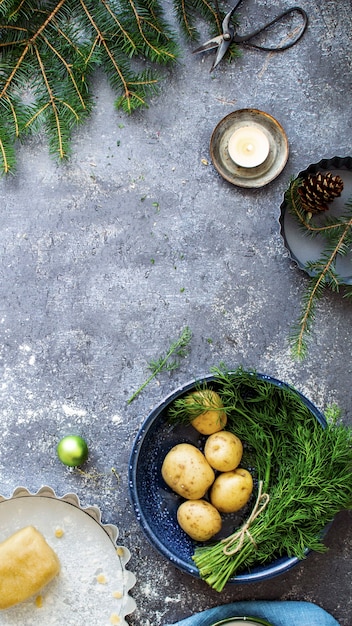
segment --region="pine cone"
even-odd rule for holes
[[[329,172],[325,173],[318,172],[317,174],[308,176],[307,179],[303,180],[302,184],[297,190],[301,199],[302,208],[306,211],[312,214],[315,214],[329,210],[328,203],[332,202],[337,197],[341,195],[344,186],[343,181],[338,175],[334,176]]]

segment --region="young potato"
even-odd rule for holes
[[[178,494],[187,499],[197,500],[203,497],[215,479],[215,475],[213,470],[208,463],[200,450],[191,444],[185,443],[181,443],[173,447],[167,454],[163,462],[161,471],[164,481]]]
[[[243,446],[241,440],[231,432],[222,430],[209,436],[205,443],[204,454],[209,464],[216,470],[223,472],[231,471],[238,467],[242,458],[243,450]]]
[[[253,480],[251,475],[246,469],[238,468],[232,471],[222,473],[215,479],[210,492],[210,502],[222,513],[230,513],[238,511],[248,502],[253,490]]]
[[[226,414],[223,408],[223,404],[219,394],[212,390],[208,389],[194,391],[186,397],[186,402],[189,406],[189,412],[191,419],[193,413],[197,416],[191,420],[191,423],[196,430],[202,434],[209,435],[221,430],[226,426],[227,420]],[[195,402],[205,409],[201,414],[194,406],[193,406]]]
[[[182,529],[193,539],[200,542],[207,541],[221,530],[222,522],[221,516],[215,507],[211,504],[203,499],[197,500],[187,500],[180,505],[177,512],[177,520]]]

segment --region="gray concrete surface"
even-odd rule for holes
[[[290,260],[279,233],[278,221],[282,197],[291,176],[322,158],[351,155],[352,6],[350,0],[326,2],[302,0],[311,20],[306,35],[297,46],[278,56],[247,49],[234,65],[223,64],[215,74],[209,75],[211,59],[192,56],[188,46],[178,66],[166,72],[160,96],[154,98],[149,109],[127,117],[113,108],[114,97],[103,75],[97,75],[93,86],[96,105],[90,120],[74,134],[71,161],[59,165],[49,158],[44,136],[18,146],[18,173],[0,181],[1,218],[1,403],[0,492],[8,497],[18,484],[34,491],[46,483],[59,493],[76,492],[84,505],[100,505],[104,522],[118,524],[121,542],[132,551],[129,568],[136,573],[137,583],[132,593],[138,609],[127,618],[130,626],[159,626],[223,602],[248,599],[301,599],[313,601],[332,613],[342,626],[352,625],[351,575],[352,533],[350,512],[340,513],[327,536],[328,553],[312,556],[289,573],[266,583],[229,587],[220,595],[174,568],[149,546],[137,522],[128,499],[128,456],[136,432],[151,409],[176,386],[204,374],[224,360],[231,368],[241,364],[290,382],[321,408],[334,401],[341,405],[346,423],[352,424],[351,373],[351,304],[339,294],[327,293],[319,303],[307,359],[301,363],[291,360],[287,336],[298,315],[307,278]],[[245,190],[232,186],[218,175],[209,158],[209,138],[216,123],[231,111],[246,107],[257,108],[272,114],[284,127],[290,143],[290,158],[281,176],[260,190]],[[176,372],[161,375],[129,406],[126,400],[146,378],[148,361],[159,356],[187,323],[193,333],[190,355]],[[89,441],[90,458],[85,471],[108,475],[94,479],[62,467],[54,452],[59,437],[77,429]],[[243,28],[270,16],[289,3],[252,0],[241,9]],[[108,476],[113,465],[121,476],[117,485]]]

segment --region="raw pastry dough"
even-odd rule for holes
[[[57,575],[60,569],[59,559],[40,532],[31,525],[16,532],[0,544],[0,609],[6,609],[25,600],[38,592]]]

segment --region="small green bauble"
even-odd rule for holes
[[[68,435],[61,439],[58,444],[57,449],[57,453],[59,458],[62,463],[68,466],[72,467],[76,467],[81,465],[87,460],[88,454],[88,447],[86,441],[82,437],[74,435]]]

